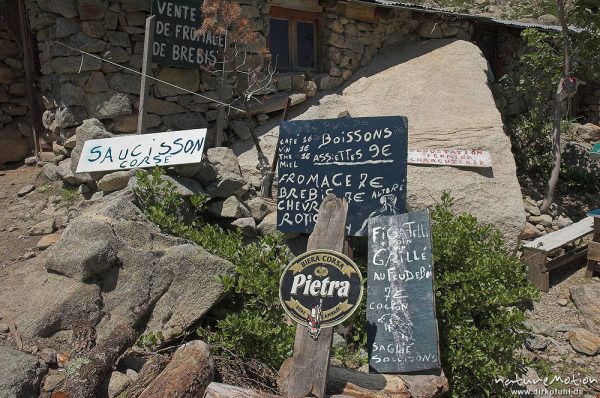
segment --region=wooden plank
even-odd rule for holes
[[[542,291],[548,292],[549,288],[549,274],[546,267],[547,257],[545,252],[525,248],[523,255],[523,260],[528,266],[528,280]]]
[[[211,382],[206,389],[205,393],[203,397],[206,398],[276,398],[277,396],[263,392],[251,390],[240,387],[229,385],[213,382]]]
[[[144,126],[144,122],[146,111],[146,103],[149,93],[149,80],[147,76],[151,68],[152,50],[155,26],[155,16],[153,15],[146,18],[145,31],[144,46],[142,64],[142,72],[140,92],[139,106],[137,126],[137,134],[143,134],[145,131]]]
[[[550,271],[557,269],[565,265],[577,263],[580,260],[585,260],[587,253],[587,248],[583,247],[575,251],[573,251],[564,255],[554,259],[547,262],[546,268]]]
[[[560,248],[565,245],[583,237],[593,232],[594,231],[593,227],[594,219],[593,217],[588,217],[570,226],[536,239],[523,245],[524,248],[542,251],[549,253]]]
[[[385,398],[389,397],[404,398],[413,398],[408,385],[404,382],[400,376],[380,374],[370,374],[354,370],[335,367],[331,367],[330,376],[327,382],[327,392],[331,394],[339,394],[356,398]]]
[[[600,261],[600,243],[598,242],[590,242],[588,246],[588,259],[592,261],[596,261],[596,262]]]
[[[377,22],[376,11],[376,6],[355,5],[357,4],[340,3],[338,6],[340,10],[340,14],[346,18],[360,21],[372,23]]]
[[[587,266],[585,274],[586,277],[592,277],[596,268],[597,264],[598,266],[598,261],[592,259],[588,259]],[[600,217],[594,217],[594,231],[593,242],[600,242]]]
[[[307,332],[306,328],[302,326],[297,326],[295,338],[293,358],[289,375],[287,397],[302,397],[312,394],[317,397],[321,398],[325,396],[325,391],[333,333],[333,328],[324,328],[317,340],[312,339]],[[314,229],[308,240],[307,251],[319,249],[327,249],[342,253],[344,242],[346,217],[348,209],[348,203],[343,199],[339,199],[329,194],[322,202],[319,211],[319,217]]]

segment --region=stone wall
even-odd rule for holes
[[[22,160],[29,150],[32,130],[26,121],[29,111],[27,96],[27,90],[20,46],[17,41],[18,31],[14,32],[7,29],[7,24],[0,23],[0,164],[8,162]],[[0,0],[0,12],[5,8],[5,2]],[[10,24],[11,28],[17,28],[16,19]]]
[[[469,41],[473,32],[473,26],[467,21],[448,21],[442,20],[431,14],[416,14],[406,10],[391,10],[388,16],[382,17],[375,23],[364,22],[344,17],[341,9],[338,7],[326,9],[324,16],[324,56],[323,69],[325,73],[319,77],[318,87],[323,91],[340,85],[347,80],[362,66],[368,65],[379,50],[385,46],[412,41],[453,37]]]

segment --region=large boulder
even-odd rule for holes
[[[71,169],[74,174],[76,171],[83,146],[86,141],[93,139],[111,138],[115,136],[105,128],[102,122],[97,119],[92,118],[84,120],[82,124],[76,130],[76,144],[71,153]]]
[[[372,63],[355,74],[340,94],[327,95],[320,99],[320,103],[310,107],[295,119],[317,119],[336,118],[341,112],[349,111],[352,117],[383,116],[408,116],[409,147],[480,149],[492,152],[493,169],[474,170],[452,167],[432,167],[408,166],[408,209],[421,209],[434,206],[444,191],[449,191],[456,199],[455,212],[471,212],[482,222],[496,225],[508,241],[510,246],[514,247],[525,224],[525,214],[510,141],[504,131],[501,117],[488,84],[487,75],[488,66],[478,47],[469,42],[449,40],[432,40],[425,43],[392,46],[378,54]],[[233,147],[245,177],[255,181],[261,177],[257,169],[257,154],[251,140],[236,142]],[[264,153],[271,160],[274,155],[279,127],[269,124],[256,129]]]
[[[570,289],[570,295],[571,299],[583,316],[588,322],[591,330],[599,334],[600,334],[600,307],[598,303],[600,296],[600,283],[596,282],[592,283],[575,286]]]
[[[37,357],[23,352],[0,346],[0,356],[2,359],[0,362],[0,398],[28,398],[38,396],[40,385],[44,376],[47,371],[46,365],[39,362]]]

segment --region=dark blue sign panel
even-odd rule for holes
[[[202,0],[152,0],[152,13],[155,17],[155,26],[152,57],[152,61],[158,64],[186,68],[198,68],[202,66],[214,66],[221,50],[225,47],[225,35],[214,35],[209,32],[201,35],[198,31],[202,24],[202,14],[201,10]]]
[[[377,216],[400,214],[405,212],[407,159],[407,120],[404,116],[384,117],[346,118],[318,120],[299,120],[282,122],[280,128],[278,170],[279,179],[278,192],[278,231],[286,232],[311,233],[315,225],[319,206],[327,193],[348,200],[347,235],[364,237],[368,230],[368,220]]]
[[[370,369],[380,373],[401,373],[440,368],[440,361],[437,326],[434,305],[432,251],[429,210],[388,217],[380,217],[372,220],[369,224],[369,234],[368,238],[369,254],[367,292],[367,327],[369,359]]]

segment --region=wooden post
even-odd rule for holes
[[[144,48],[143,55],[141,85],[140,89],[139,106],[137,129],[137,134],[142,134],[145,132],[144,123],[146,111],[146,102],[148,98],[149,90],[149,80],[147,76],[150,71],[150,67],[152,60],[152,50],[155,26],[155,16],[153,15],[146,18],[145,31]]]
[[[592,277],[599,261],[597,257],[598,253],[597,252],[597,245],[590,244],[590,248],[588,248],[588,257],[587,266],[585,274],[586,277]],[[594,229],[593,242],[600,245],[600,216],[596,216],[594,219]]]
[[[296,331],[293,356],[289,376],[287,397],[303,397],[311,394],[316,397],[321,398],[325,397],[325,390],[329,365],[329,358],[333,335],[333,328],[323,328],[317,340],[311,339],[305,326],[297,326]],[[308,240],[307,250],[326,249],[341,252],[344,247],[345,227],[348,205],[344,199],[339,199],[331,195],[324,199],[319,209],[319,217],[313,231]]]
[[[214,146],[218,147],[222,146],[223,140],[223,136],[225,120],[225,105],[219,104],[218,111],[217,122],[215,139]],[[223,55],[223,67],[221,79],[222,81],[221,86],[219,92],[218,98],[221,103],[225,102],[226,89],[227,85],[227,78],[226,61],[225,56],[227,48],[227,31],[225,35]]]
[[[278,139],[276,146],[274,157],[272,161],[270,172],[267,172],[263,179],[261,186],[261,197],[271,198],[272,194],[272,186],[274,177],[278,162],[279,152],[279,141]],[[282,121],[287,121],[289,116],[289,111],[291,104],[291,97],[287,97],[282,118]]]
[[[42,150],[38,135],[43,130],[41,127],[41,113],[39,108],[36,85],[36,76],[34,56],[32,41],[27,15],[25,1],[19,0],[17,5],[18,7],[18,15],[21,41],[23,52],[23,62],[26,80],[27,92],[27,97],[29,108],[29,120],[32,130],[32,137],[35,154],[37,158],[39,152]]]
[[[549,272],[546,267],[547,257],[547,253],[543,251],[524,248],[523,258],[528,267],[528,280],[540,289],[541,291],[548,292],[549,288]]]

